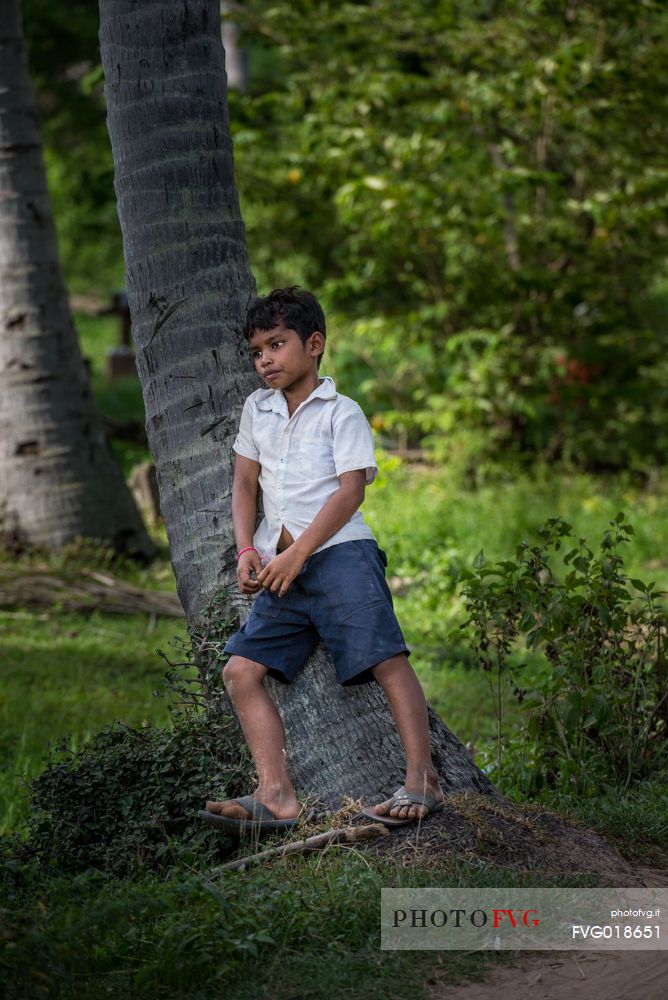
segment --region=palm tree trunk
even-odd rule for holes
[[[131,0],[100,0],[102,60],[105,72],[109,130],[113,148],[119,216],[124,240],[129,298],[137,347],[138,370],[144,387],[149,444],[156,463],[163,511],[171,546],[179,594],[191,623],[202,615],[216,588],[233,580],[234,550],[230,511],[232,445],[243,400],[259,383],[251,368],[247,347],[236,332],[254,289],[234,178],[218,0],[192,0],[137,4]],[[344,689],[338,686],[330,658],[321,650],[313,657],[297,683],[288,687],[267,683],[285,722],[291,770],[299,790],[314,794],[329,807],[339,806],[341,794],[374,796],[402,782],[403,754],[382,690],[376,684]],[[461,745],[432,712],[431,722],[435,760],[445,788],[450,792],[466,790],[495,792]]]
[[[247,256],[244,230],[233,174],[232,148],[228,125],[219,4],[211,0],[147,3],[101,0],[100,44],[105,73],[109,131],[114,155],[117,204],[124,242],[126,279],[139,376],[143,387],[149,445],[156,465],[162,512],[168,533],[179,595],[189,619],[201,611],[215,587],[231,580],[234,544],[230,515],[232,448],[243,398],[259,384],[249,362],[247,348],[233,332],[255,290]]]
[[[48,193],[34,98],[23,40],[19,0],[3,0],[0,15],[0,536],[14,544],[56,547],[80,535],[110,541],[118,550],[148,556],[155,552],[120,471],[110,452],[93,404],[89,382],[70,315],[66,290],[62,276]]]

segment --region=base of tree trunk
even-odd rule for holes
[[[285,729],[288,765],[298,793],[312,796],[330,810],[338,810],[346,798],[364,798],[366,804],[373,804],[391,795],[405,781],[405,757],[399,736],[382,687],[374,681],[368,684],[343,687],[338,683],[332,661],[324,645],[320,645],[295,681],[288,685],[267,678],[265,683],[281,715]],[[445,794],[476,793],[497,798],[499,794],[486,776],[478,769],[464,746],[447,728],[433,710],[429,709],[430,735],[433,761]]]
[[[320,812],[337,812],[346,801],[363,799],[365,805],[372,805],[390,796],[404,782],[405,754],[382,688],[376,682],[362,686],[344,687],[338,685],[331,660],[324,647],[319,647],[296,681],[288,685],[267,677],[264,683],[281,716],[285,730],[288,767],[298,795]],[[502,801],[502,796],[475,764],[465,747],[446,727],[435,712],[428,707],[432,756],[445,795],[478,794]],[[234,706],[218,682],[211,683],[211,674],[205,667],[200,669],[201,678],[210,677],[204,688],[208,710],[214,719],[228,714],[236,721]],[[240,741],[244,737],[238,727]]]
[[[500,796],[465,793],[448,797],[444,809],[422,821],[398,828],[384,828],[385,836],[373,837],[369,832],[382,829],[360,813],[361,800],[347,799],[338,811],[331,813],[317,803],[312,807],[307,821],[278,841],[274,839],[267,850],[258,855],[257,860],[272,863],[288,854],[308,851],[308,845],[334,839],[334,844],[326,843],[326,849],[346,850],[350,848],[387,859],[402,867],[408,862],[443,873],[453,861],[526,873],[534,872],[541,885],[553,875],[559,887],[564,884],[564,876],[588,873],[606,877],[618,885],[642,885],[642,870],[629,864],[602,835],[581,825],[576,821],[539,805],[513,802]],[[242,839],[235,859],[210,874],[220,874],[225,869],[244,866],[244,859],[257,848],[252,840]],[[656,869],[646,868],[653,880],[646,884],[656,884]],[[347,831],[345,837],[335,836],[343,830]]]

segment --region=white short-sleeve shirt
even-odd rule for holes
[[[346,472],[365,468],[367,486],[376,478],[377,470],[371,429],[359,405],[352,399],[337,393],[333,379],[323,376],[314,392],[289,416],[286,399],[281,390],[258,389],[245,400],[239,431],[233,446],[235,453],[260,463],[259,481],[263,494],[264,518],[255,533],[253,543],[264,562],[274,556],[283,524],[295,540],[301,535],[339,486],[338,476]],[[357,510],[345,525],[321,545],[317,551],[345,541],[375,538],[361,513]]]

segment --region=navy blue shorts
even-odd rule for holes
[[[366,539],[338,543],[310,556],[285,597],[280,598],[263,589],[254,602],[248,620],[227,642],[224,652],[239,655],[263,664],[274,678],[287,683],[293,681],[312,653],[319,640],[325,643],[333,659],[339,681],[344,685],[364,683],[374,679],[370,668],[395,655],[409,652],[394,613],[391,594],[385,579],[386,556],[373,540]]]

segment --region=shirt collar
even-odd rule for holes
[[[279,389],[269,389],[267,390],[262,390],[257,399],[257,408],[264,410],[273,411],[282,414],[287,414],[287,403],[283,392]],[[334,381],[330,376],[323,376],[322,380],[319,384],[301,405],[302,406],[306,403],[315,398],[332,399],[336,397],[337,393]]]

